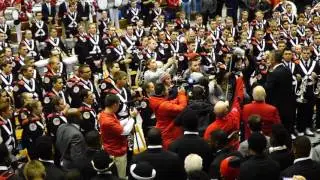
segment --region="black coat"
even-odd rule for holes
[[[50,16],[51,17],[54,18],[52,19],[52,23],[56,22],[55,21],[56,12],[56,8],[55,5],[50,4],[51,14],[49,14],[49,9],[46,3],[43,3],[42,6],[42,11],[43,19],[47,24]]]
[[[209,167],[210,164],[212,160],[212,156],[211,149],[209,145],[204,139],[197,135],[191,134],[185,134],[185,135],[175,141],[169,146],[169,150],[173,152],[177,153],[181,160],[182,161],[184,161],[187,156],[192,153],[197,154],[202,157],[203,161],[203,166],[205,171],[208,171]]]
[[[295,105],[294,107],[295,101],[295,95],[293,94],[293,90],[292,81],[293,81],[291,72],[284,65],[280,65],[267,76],[267,80],[265,84],[265,88],[267,93],[267,102],[277,108],[279,112],[280,118],[283,121],[290,121],[294,119],[295,113]]]
[[[312,159],[309,159],[305,160],[297,162],[283,171],[282,170],[281,177],[292,177],[295,175],[300,175],[304,177],[308,180],[319,180],[320,176],[320,164],[317,163],[317,162],[310,160]]]
[[[275,180],[279,179],[280,173],[280,167],[278,163],[265,156],[262,155],[258,156],[253,156],[248,160],[240,165],[240,175],[239,180]]]
[[[292,152],[286,149],[285,150],[275,151],[269,154],[269,158],[279,163],[280,167],[281,172],[282,171],[292,165],[294,160],[294,156]]]
[[[155,169],[157,173],[155,180],[184,180],[186,179],[186,175],[184,170],[183,163],[178,156],[174,153],[164,150],[161,148],[156,148],[152,149],[149,149],[144,152],[133,157],[132,163],[135,163],[143,161],[149,162]]]
[[[65,173],[55,165],[54,164],[49,162],[45,162],[41,161],[44,166],[45,166],[46,176],[46,180],[64,180],[65,176]]]

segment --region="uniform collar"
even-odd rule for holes
[[[184,131],[184,135],[199,135],[199,132],[189,131]]]
[[[305,161],[311,159],[310,157],[305,157],[303,158],[299,158],[294,160],[294,164],[300,162],[301,161]]]

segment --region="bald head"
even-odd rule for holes
[[[256,86],[253,90],[253,95],[252,93],[253,99],[256,101],[261,101],[259,102],[264,101],[265,101],[266,95],[265,89],[261,86]]]
[[[215,113],[217,117],[221,117],[225,115],[228,110],[229,104],[227,101],[219,101],[215,104],[214,109],[214,113]]]

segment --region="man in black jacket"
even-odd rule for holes
[[[186,179],[186,175],[184,170],[183,163],[176,154],[165,150],[162,147],[162,141],[161,134],[160,130],[156,128],[152,128],[148,133],[147,137],[148,139],[148,150],[139,154],[138,155],[133,157],[132,163],[134,164],[138,162],[144,161],[148,162],[153,166],[157,173],[155,180],[184,180]]]
[[[249,147],[249,151],[250,155],[252,155],[250,159],[240,165],[240,180],[269,180],[273,179],[274,180],[279,179],[280,173],[280,165],[263,154],[266,147],[267,142],[265,136],[259,133],[254,133],[249,137],[248,141]]]
[[[53,159],[53,148],[52,150],[53,145],[52,138],[48,136],[39,136],[41,137],[37,138],[35,146],[36,156],[38,156],[39,159],[38,159],[45,167],[46,175],[46,179],[49,180],[64,180],[65,176],[64,172],[55,165]]]
[[[294,123],[293,120],[295,116],[295,96],[293,93],[292,79],[292,75],[289,69],[282,64],[282,51],[276,51],[274,55],[274,59],[270,58],[272,72],[268,74],[266,83],[265,87],[267,94],[267,102],[274,106],[278,109],[281,121],[290,133],[294,133],[294,129],[293,127]]]
[[[202,138],[199,136],[198,127],[197,115],[196,114],[193,110],[189,109],[188,111],[185,111],[181,114],[180,119],[181,117],[183,122],[182,122],[184,130],[184,136],[183,136],[172,143],[169,147],[169,151],[171,151],[177,153],[181,160],[182,161],[184,161],[187,156],[192,153],[193,154],[198,154],[203,160],[203,166],[205,171],[208,171],[212,158],[211,151],[209,144]]]
[[[310,140],[306,137],[304,136],[300,136],[302,137],[298,137],[294,143],[293,147],[293,151],[295,156],[294,164],[286,169],[281,173],[282,178],[286,177],[291,178],[295,175],[300,175],[304,177],[308,180],[316,180],[320,178],[320,164],[319,164],[314,161],[309,157],[311,149],[311,144]]]

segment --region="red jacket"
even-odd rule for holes
[[[166,150],[168,148],[169,144],[183,134],[183,132],[181,128],[176,126],[175,127],[174,120],[179,113],[187,106],[187,96],[183,93],[180,92],[175,100],[170,100],[170,101],[165,98],[161,97],[150,97],[149,102],[150,102],[150,106],[154,113],[155,113],[156,119],[156,128],[158,128],[161,130],[163,142],[163,146]]]
[[[271,128],[273,124],[278,124],[280,123],[280,119],[279,114],[277,108],[264,102],[257,102],[253,101],[253,102],[244,106],[243,111],[242,118],[244,123],[245,129],[245,139],[248,139],[251,134],[248,123],[248,118],[252,115],[258,115],[261,117],[262,123],[262,130],[264,135],[269,136],[271,135]]]
[[[117,157],[126,154],[128,145],[127,144],[127,140],[126,136],[121,135],[123,132],[123,128],[120,124],[120,122],[117,118],[115,114],[106,113],[102,111],[99,116],[100,129],[101,133],[102,141],[104,150],[112,156],[116,156]]]
[[[240,107],[240,103],[242,100],[244,96],[244,85],[243,80],[242,78],[238,78],[236,82],[236,87],[234,99],[231,109],[231,110],[226,116],[218,118],[212,123],[208,126],[205,132],[204,137],[205,140],[210,140],[212,132],[216,130],[220,129],[227,133],[229,136],[232,132],[241,130],[240,129],[240,119],[241,115],[240,114],[241,110]],[[232,145],[235,149],[239,145],[239,141],[233,141],[229,144]]]

